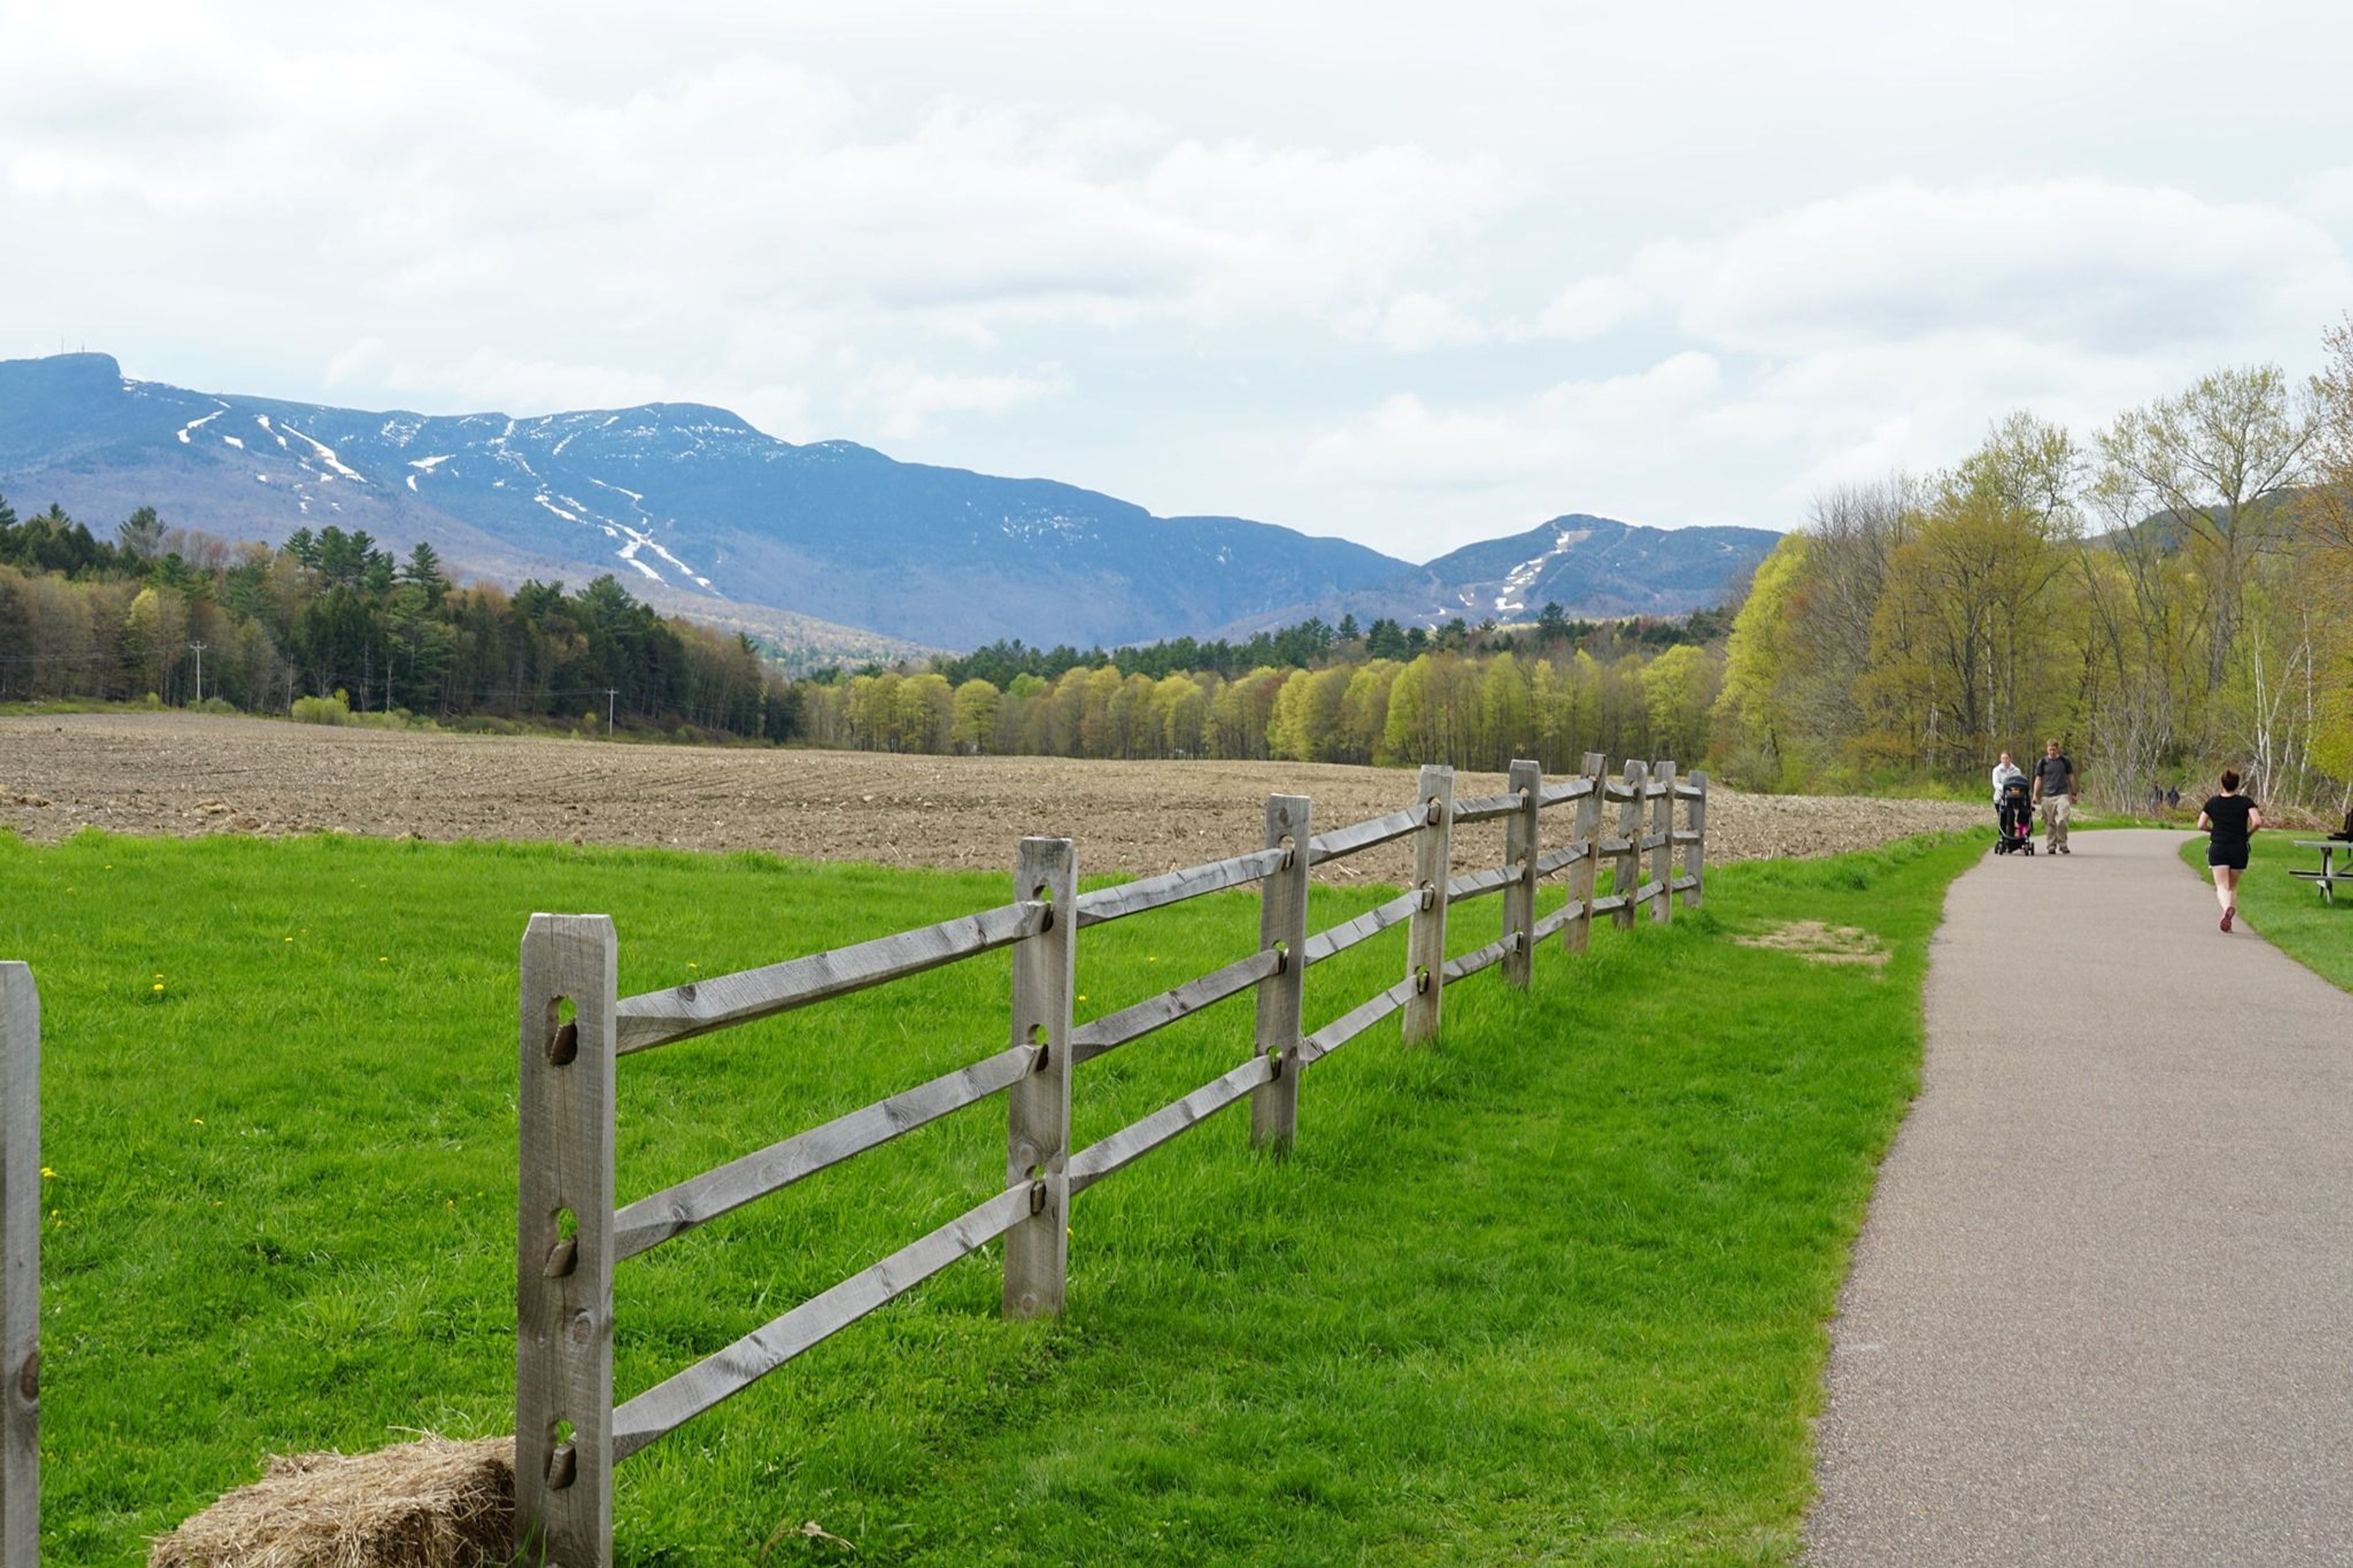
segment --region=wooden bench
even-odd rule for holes
[[[2316,883],[2326,904],[2333,905],[2333,890],[2335,883],[2340,880],[2353,881],[2353,843],[2341,839],[2315,841],[2294,841],[2296,847],[2320,850],[2322,866],[2317,869],[2290,868],[2289,875]],[[2340,867],[2337,858],[2342,853],[2347,862]]]

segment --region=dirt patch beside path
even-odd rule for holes
[[[0,717],[0,826],[35,839],[55,839],[86,826],[134,834],[343,832],[443,839],[517,839],[768,851],[786,856],[965,868],[1002,869],[1025,833],[1075,837],[1082,871],[1150,874],[1258,847],[1268,793],[1310,795],[1318,829],[1382,815],[1410,803],[1415,782],[1409,770],[1282,763],[1110,763],[1044,758],[927,757],[791,750],[726,750],[548,739],[509,739],[334,729],[261,720],[160,713]],[[1927,830],[1977,826],[1988,814],[1950,803],[1741,795],[1713,787],[1707,822],[1711,861],[1848,851]],[[1410,857],[1397,845],[1330,868],[1344,879],[1404,880]],[[1501,823],[1458,830],[1459,869],[1500,862]],[[1501,793],[1501,774],[1459,776],[1459,795]],[[1546,814],[1548,842],[1567,837],[1567,806]]]
[[[1816,921],[1799,921],[1781,923],[1762,933],[1737,936],[1733,939],[1739,945],[1787,952],[1808,961],[1823,963],[1884,966],[1892,953],[1873,934],[1855,928],[1828,925]]]

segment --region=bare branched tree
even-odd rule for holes
[[[2208,695],[2220,689],[2229,669],[2253,561],[2279,542],[2285,521],[2284,499],[2308,479],[2321,426],[2309,399],[2296,394],[2278,366],[2263,365],[2212,372],[2182,394],[2126,413],[2098,438],[2103,465],[2094,500],[2114,526],[2156,529],[2200,547],[2209,628],[2205,677]]]

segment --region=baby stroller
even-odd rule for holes
[[[1997,804],[2000,836],[1996,847],[1996,854],[2021,853],[2031,857],[2036,852],[2032,835],[2033,815],[2031,787],[2024,776],[2015,776],[2005,780]]]

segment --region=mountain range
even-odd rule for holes
[[[1248,631],[1321,615],[1390,616],[1411,624],[1526,617],[1548,601],[1578,615],[1676,614],[1712,603],[1778,538],[1756,528],[1653,529],[1578,513],[1416,564],[1350,542],[1235,517],[1156,517],[1132,503],[1066,484],[906,463],[848,441],[787,444],[719,407],[675,403],[528,417],[375,412],[192,390],[127,378],[111,355],[78,353],[0,363],[0,490],[23,509],[56,501],[93,526],[153,504],[169,524],[277,544],[301,527],[364,529],[395,549],[427,541],[455,571],[503,582],[615,573],[654,605],[831,656],[878,657],[1008,638],[1084,646]]]

